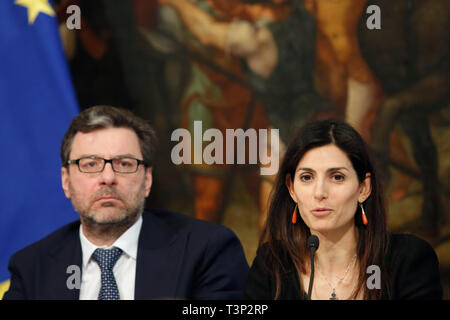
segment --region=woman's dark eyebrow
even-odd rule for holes
[[[345,167],[335,167],[327,169],[327,172],[337,171],[341,170],[345,170],[349,171],[349,169]],[[296,170],[297,171],[302,171],[315,172],[315,170],[311,168],[303,167],[301,167]]]
[[[326,171],[335,171],[344,170],[348,171],[350,170],[346,167],[337,167],[333,168],[330,168]]]

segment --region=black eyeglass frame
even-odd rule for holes
[[[83,157],[78,159],[70,160],[67,161],[65,165],[76,164],[78,168],[81,173],[94,174],[103,172],[107,163],[110,163],[111,165],[112,170],[117,173],[124,174],[129,174],[136,173],[138,170],[140,165],[144,165],[144,167],[148,167],[148,164],[143,160],[142,160],[127,156],[113,158],[111,159],[107,159],[99,157],[91,156],[93,157]],[[90,172],[82,171],[80,167],[80,160],[84,160],[82,159],[99,159],[103,160],[103,167],[100,171]],[[122,159],[132,159],[137,161],[136,171],[124,172],[118,171],[114,169],[113,161],[115,160],[119,160]]]

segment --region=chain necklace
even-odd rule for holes
[[[342,278],[336,277],[339,281],[334,285],[329,281],[321,271],[319,268],[318,264],[317,267],[317,268],[322,278],[325,280],[332,291],[331,295],[329,299],[330,300],[339,300],[336,294],[335,290],[339,285],[346,277],[351,267],[356,260],[357,255],[355,254],[354,256],[347,267],[343,277]]]

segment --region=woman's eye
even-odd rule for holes
[[[312,179],[312,175],[309,175],[308,174],[300,176],[300,180],[304,182],[307,182],[311,180]]]
[[[343,181],[345,178],[345,176],[341,174],[335,174],[334,176],[333,174],[333,179],[336,181]]]

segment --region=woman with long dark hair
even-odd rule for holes
[[[427,242],[412,235],[390,234],[387,230],[385,209],[382,188],[367,146],[359,134],[345,122],[327,120],[309,123],[297,134],[288,147],[278,173],[265,228],[261,236],[259,250],[251,268],[245,291],[246,298],[251,299],[442,299],[442,294],[437,255]],[[312,234],[318,237],[319,245],[313,259],[315,272],[311,285],[310,297],[307,293],[311,279],[311,252],[307,245],[307,240]]]

